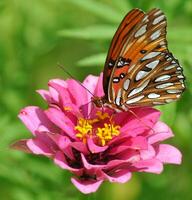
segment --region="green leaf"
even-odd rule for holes
[[[102,65],[103,67],[106,57],[106,53],[100,53],[102,54],[91,55],[93,56],[86,57],[82,59],[77,62],[77,65],[82,67],[93,66],[100,66]]]
[[[88,11],[93,14],[102,18],[103,19],[108,21],[112,23],[119,23],[122,19],[122,13],[121,13],[105,4],[97,1],[89,0],[66,0],[67,2],[79,7]]]
[[[94,25],[96,26],[91,26],[83,28],[77,29],[68,29],[59,31],[58,34],[61,36],[73,38],[86,39],[91,39],[93,40],[98,39],[102,40],[111,39],[116,29],[114,26],[102,25]]]
[[[125,0],[118,1],[116,0],[111,0],[113,6],[114,6],[120,10],[121,12],[125,12],[125,14],[131,10],[131,7],[130,2],[129,2]]]
[[[169,125],[173,125],[174,121],[176,117],[176,107],[177,103],[171,103],[166,105],[160,106],[157,108],[162,112],[161,119],[163,121]]]
[[[192,42],[192,36],[191,38],[192,32],[192,28],[188,27],[184,27],[180,26],[179,28],[179,26],[176,28],[170,27],[168,31],[168,37],[170,41],[180,42],[184,43],[182,42]]]

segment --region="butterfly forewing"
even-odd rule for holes
[[[110,104],[124,109],[127,106],[150,106],[163,104],[171,102],[179,98],[185,87],[184,84],[184,77],[182,73],[182,69],[178,62],[168,50],[167,48],[166,33],[166,18],[160,9],[154,9],[146,14],[137,9],[132,11],[124,18],[113,39],[106,62],[104,73],[104,90]]]
[[[109,49],[108,55],[105,63],[103,80],[103,84],[104,90],[106,96],[106,98],[108,94],[109,82],[111,75],[111,73],[115,65],[120,54],[120,52],[128,38],[129,38],[135,26],[140,22],[144,15],[144,12],[138,9],[134,9],[128,13],[123,20],[117,30],[112,40],[111,45]]]

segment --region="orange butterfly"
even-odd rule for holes
[[[150,12],[146,13],[138,9],[132,9],[125,17],[118,28],[111,43],[105,64],[103,78],[103,86],[105,95],[102,97],[93,97],[92,101],[97,107],[108,106],[118,110],[128,110],[129,107],[142,106],[149,106],[160,105],[175,101],[180,97],[185,88],[184,77],[181,66],[179,64],[178,60],[174,58],[167,48],[166,33],[166,18],[163,12],[159,9],[152,9]]]

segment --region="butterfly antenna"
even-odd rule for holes
[[[88,92],[94,97],[96,96],[88,89],[79,81],[69,72],[64,68],[64,66],[59,63],[57,64],[58,66],[59,67],[69,76],[73,79],[82,87],[86,90],[88,91],[86,92]]]

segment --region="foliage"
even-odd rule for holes
[[[162,175],[144,175],[138,174],[128,183],[123,185],[105,184],[96,195],[102,199],[116,199],[117,194],[120,199],[138,200],[136,199],[148,200],[156,198],[157,200],[182,199],[192,199],[191,189],[192,177],[190,172],[191,166],[192,145],[189,143],[192,139],[191,131],[192,115],[191,102],[192,94],[191,79],[192,70],[191,66],[192,42],[192,4],[191,0],[159,0],[155,1],[149,0],[78,0],[46,0],[22,1],[0,0],[0,24],[1,28],[0,47],[0,90],[1,94],[0,103],[0,139],[0,193],[1,199],[12,200],[32,200],[67,199],[71,200],[88,198],[76,192],[70,181],[70,175],[52,164],[48,159],[39,158],[11,150],[8,145],[17,139],[29,137],[29,133],[17,118],[18,110],[27,105],[35,105],[44,106],[39,96],[35,94],[35,89],[45,88],[49,79],[58,77],[63,78],[68,77],[57,66],[58,61],[64,65],[77,79],[82,80],[85,75],[92,73],[98,75],[102,68],[110,41],[119,23],[125,14],[134,7],[138,7],[146,11],[154,7],[159,7],[165,12],[168,19],[168,34],[169,48],[183,65],[188,87],[180,102],[160,107],[163,112],[163,120],[170,124],[177,136],[171,140],[183,153],[183,164],[177,167],[168,165]]]

